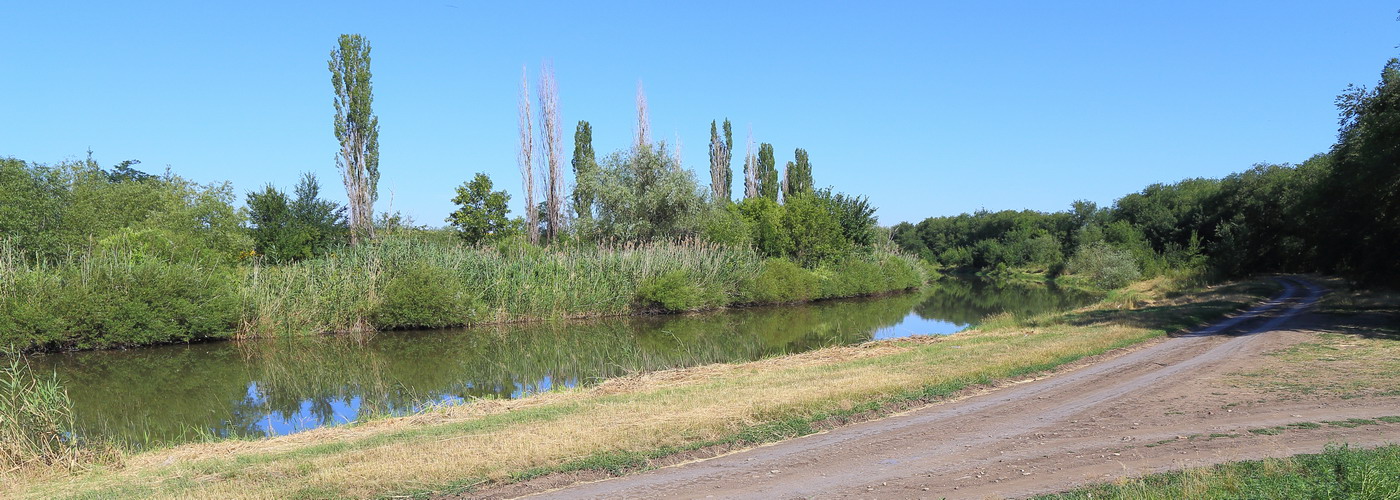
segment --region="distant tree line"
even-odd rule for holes
[[[1125,277],[1159,274],[1173,269],[1194,268],[1225,278],[1264,272],[1322,272],[1346,275],[1367,283],[1400,285],[1400,168],[1400,62],[1392,58],[1385,66],[1375,88],[1351,86],[1337,100],[1341,113],[1339,137],[1332,149],[1300,164],[1261,164],[1221,179],[1189,179],[1171,184],[1154,184],[1102,208],[1088,202],[1075,202],[1068,211],[1052,213],[1028,211],[978,212],[956,216],[928,218],[916,224],[902,223],[892,228],[892,237],[901,247],[939,265],[970,271],[1027,268],[1052,272],[1109,271],[1121,278],[1106,280],[1116,285]]]

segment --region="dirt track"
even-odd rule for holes
[[[541,498],[810,498],[815,497],[920,498],[1016,497],[1064,490],[1078,485],[1209,463],[1320,451],[1330,441],[1366,446],[1400,441],[1400,424],[1293,429],[1277,435],[1256,435],[1247,430],[1293,423],[1400,415],[1400,396],[1359,399],[1276,397],[1222,383],[1224,376],[1260,362],[1263,354],[1312,338],[1314,317],[1306,313],[1325,290],[1297,278],[1286,278],[1284,294],[1222,323],[1190,334],[1149,343],[1125,354],[1069,371],[955,401],[927,406],[907,413],[709,459],[543,493]]]

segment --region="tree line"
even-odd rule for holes
[[[920,254],[925,260],[963,271],[1038,270],[1056,274],[1078,272],[1110,285],[1179,269],[1193,270],[1223,278],[1267,272],[1321,272],[1345,275],[1370,284],[1400,286],[1400,261],[1394,254],[1400,243],[1400,62],[1393,58],[1383,67],[1380,80],[1374,87],[1350,86],[1336,99],[1340,112],[1339,138],[1330,149],[1299,164],[1264,164],[1218,179],[1195,178],[1169,184],[1154,184],[1119,199],[1109,208],[1078,200],[1066,211],[1047,213],[1031,211],[977,212],[895,225],[891,235],[903,249]]]

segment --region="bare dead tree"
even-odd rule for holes
[[[745,158],[744,163],[745,185],[745,199],[755,198],[759,195],[758,188],[757,171],[757,156],[754,149],[754,143],[751,129],[750,129],[747,141]]]
[[[547,62],[541,66],[540,86],[538,90],[540,103],[542,150],[543,156],[542,161],[547,167],[545,174],[547,181],[545,188],[546,216],[547,225],[545,237],[546,242],[554,242],[563,226],[564,181],[563,177],[562,158],[563,151],[557,87],[552,65]]]
[[[673,170],[679,171],[682,167],[682,144],[678,131],[675,135],[675,145],[673,157],[674,159],[674,163]]]
[[[528,85],[528,70],[522,65],[521,91],[518,106],[520,147],[518,159],[523,183],[523,190],[525,202],[526,226],[525,230],[531,243],[539,243],[538,229],[539,216],[535,198],[536,189],[534,176],[532,156],[534,150],[531,112]]]
[[[641,81],[639,79],[637,87],[636,102],[638,124],[637,122],[636,145],[639,150],[643,146],[649,146],[651,142],[649,118],[647,101]]]

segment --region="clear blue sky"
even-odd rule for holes
[[[436,0],[391,2],[7,2],[0,11],[0,154],[46,164],[81,157],[89,147],[102,165],[138,158],[149,172],[171,171],[201,182],[230,180],[241,195],[268,182],[290,189],[300,171],[314,171],[329,194],[344,199],[333,160],[332,97],[326,61],[339,33],[362,33],[373,44],[375,107],[381,123],[381,209],[400,209],[421,224],[442,225],[455,186],[480,170],[516,194],[513,209],[519,213],[516,102],[521,66],[529,66],[532,80],[546,58],[555,64],[568,150],[576,120],[590,120],[600,155],[627,146],[634,130],[634,92],[639,79],[648,92],[654,137],[682,143],[685,163],[706,183],[709,122],[730,117],[740,145],[750,128],[756,141],[774,143],[781,165],[797,146],[810,151],[817,185],[871,196],[883,224],[983,209],[1062,210],[1077,198],[1107,204],[1150,183],[1233,173],[1258,162],[1299,162],[1328,148],[1336,136],[1333,98],[1349,83],[1374,84],[1385,61],[1400,52],[1400,27],[1394,2],[791,2],[484,2]]]

